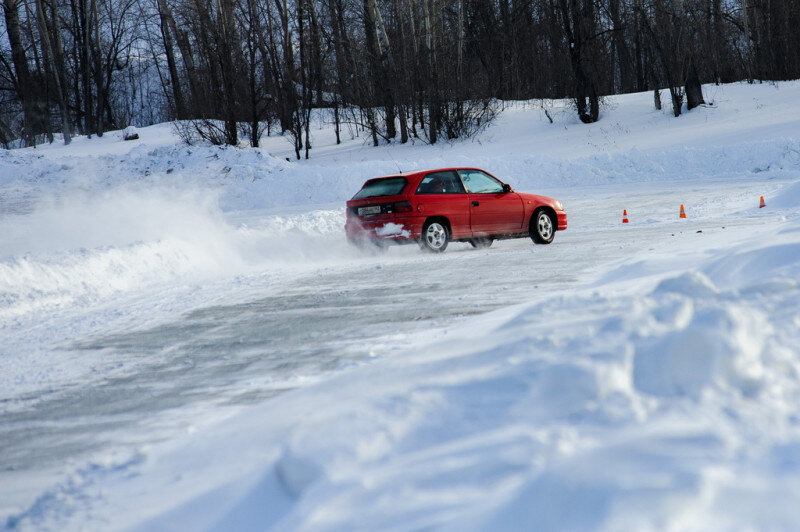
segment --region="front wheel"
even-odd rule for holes
[[[434,252],[443,252],[447,247],[449,239],[449,231],[446,225],[442,222],[438,220],[432,220],[425,223],[422,232],[421,246],[425,249]]]
[[[535,213],[531,220],[530,231],[530,236],[534,243],[539,244],[548,244],[553,241],[555,233],[555,224],[552,217],[545,210],[540,210]]]

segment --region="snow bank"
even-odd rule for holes
[[[141,146],[124,155],[100,157],[96,160],[31,158],[27,152],[0,153],[0,184],[5,190],[5,211],[27,210],[36,199],[53,193],[63,196],[100,190],[110,193],[120,187],[173,188],[210,190],[217,194],[220,207],[225,211],[268,209],[302,205],[342,204],[353,195],[368,178],[397,172],[398,168],[393,162],[368,161],[335,167],[291,163],[279,160],[259,150],[241,150],[233,148],[170,146],[152,149]],[[574,185],[628,183],[673,180],[689,181],[704,178],[740,178],[767,173],[774,177],[785,177],[800,165],[800,142],[796,138],[766,141],[748,141],[730,145],[695,148],[680,148],[644,152],[637,149],[622,152],[568,159],[539,154],[520,154],[460,155],[404,166],[404,170],[442,166],[464,165],[482,167],[509,182],[519,191],[561,188]]]

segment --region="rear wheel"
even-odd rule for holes
[[[474,248],[478,249],[482,249],[489,248],[492,244],[494,240],[488,237],[483,237],[479,238],[475,238],[468,241]]]
[[[534,214],[531,220],[530,229],[530,236],[534,243],[539,244],[548,244],[552,242],[554,238],[556,226],[553,219],[547,211],[543,210],[537,210]]]
[[[443,252],[447,247],[449,240],[449,230],[446,224],[439,220],[428,220],[423,227],[421,244],[424,249],[434,252]]]

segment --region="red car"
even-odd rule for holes
[[[354,197],[347,202],[345,231],[349,241],[356,244],[371,243],[381,246],[388,243],[406,243],[419,242],[422,247],[434,252],[443,252],[450,241],[466,241],[477,247],[488,247],[496,239],[530,237],[535,243],[548,244],[554,239],[555,232],[567,229],[567,216],[560,201],[545,196],[514,192],[511,187],[485,171],[475,168],[447,168],[432,170],[406,172],[368,180]]]

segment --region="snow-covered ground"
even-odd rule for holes
[[[318,115],[310,161],[294,162],[288,139],[270,136],[259,150],[180,145],[169,124],[139,129],[140,140],[124,142],[119,134],[0,154],[0,525],[12,530],[515,529],[797,529],[800,525],[800,103],[800,82],[704,87],[708,105],[679,117],[652,110],[652,93],[610,97],[598,124],[583,125],[556,101],[551,125],[536,102],[509,104],[493,126],[477,139],[449,144],[369,146],[365,134],[334,145],[332,126]],[[500,242],[487,251],[453,244],[444,255],[431,256],[409,246],[370,256],[348,247],[343,235],[344,203],[368,177],[417,168],[455,165],[482,166],[520,190],[549,194],[564,201],[571,226],[547,247],[520,240]],[[620,224],[625,208],[632,223]],[[677,218],[682,203],[689,218]]]

